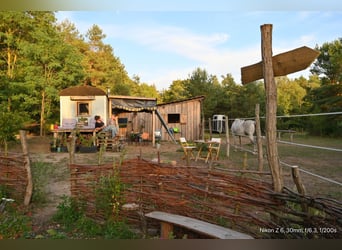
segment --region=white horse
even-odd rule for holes
[[[235,143],[235,137],[238,136],[239,136],[240,148],[241,146],[241,136],[248,136],[248,137],[253,145],[255,144],[254,138],[255,128],[255,121],[251,120],[247,120],[235,119],[231,127],[232,134],[234,139],[234,145]]]

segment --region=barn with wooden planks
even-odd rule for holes
[[[192,141],[198,139],[202,136],[203,132],[202,121],[202,113],[204,96],[198,96],[192,98],[160,104],[157,105],[157,109],[159,113],[169,128],[173,128],[175,131],[174,136],[176,140],[179,140],[179,137],[185,137],[187,140]],[[162,136],[165,140],[169,140],[169,136],[167,135],[167,131],[162,130]],[[156,128],[161,128],[161,121],[157,119],[156,124]]]
[[[157,109],[157,99],[153,98],[130,96],[110,95],[108,97],[109,109],[109,113],[117,114],[118,118],[119,130],[119,134],[129,139],[133,139],[132,136],[140,135],[143,133],[148,133],[148,140],[153,141],[153,131],[155,131],[155,113]]]

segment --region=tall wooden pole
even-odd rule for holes
[[[283,188],[283,184],[282,169],[281,170],[278,154],[277,144],[276,123],[277,99],[277,90],[274,78],[272,59],[272,24],[266,24],[261,26],[262,41],[262,54],[263,70],[264,80],[266,95],[266,140],[267,156],[272,176],[273,182],[274,191],[281,192]]]

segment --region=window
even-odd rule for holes
[[[128,118],[118,118],[118,123],[120,128],[127,128]]]
[[[90,115],[90,103],[88,102],[78,102],[77,105],[77,115],[80,116],[85,116]]]
[[[180,123],[180,114],[168,114],[168,123]]]

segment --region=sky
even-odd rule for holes
[[[261,61],[261,35],[260,26],[264,24],[273,24],[272,39],[273,55],[281,53],[303,46],[314,48],[326,42],[331,42],[342,37],[342,7],[338,1],[336,7],[325,8],[296,6],[286,8],[282,6],[270,8],[266,6],[245,8],[239,7],[234,8],[228,7],[191,7],[187,5],[179,8],[174,7],[154,8],[144,7],[134,8],[130,6],[119,8],[98,9],[94,7],[86,10],[63,10],[57,11],[56,15],[58,22],[67,19],[76,25],[81,34],[86,34],[87,30],[94,24],[98,25],[106,36],[104,42],[112,46],[115,56],[119,58],[130,77],[139,76],[141,83],[154,84],[159,91],[168,89],[174,80],[183,80],[188,78],[197,67],[206,70],[208,74],[217,76],[220,81],[221,77],[231,73],[236,83],[241,83],[241,67],[256,63]],[[310,73],[308,69],[287,76],[292,79],[301,76],[308,77]]]

